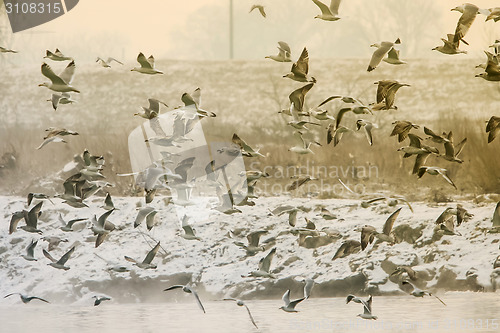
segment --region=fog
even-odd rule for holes
[[[20,58],[16,63],[38,63],[45,50],[58,48],[73,56],[80,62],[94,61],[97,55],[104,57],[112,56],[124,59],[134,58],[139,51],[149,54],[154,54],[156,58],[214,60],[224,60],[229,58],[229,32],[230,0],[193,0],[181,2],[177,1],[151,0],[137,2],[118,0],[86,0],[80,2],[75,8],[61,17],[36,28],[13,34],[10,29],[3,5],[0,15],[0,45],[20,49]],[[403,58],[444,57],[431,49],[441,43],[440,38],[454,32],[460,13],[450,10],[463,1],[439,0],[414,0],[410,1],[392,0],[346,0],[341,3],[339,13],[342,19],[333,23],[313,18],[319,13],[318,7],[310,0],[233,0],[234,59],[262,59],[266,56],[277,52],[277,41],[283,40],[290,44],[294,59],[306,45],[311,58],[369,58],[373,50],[368,45],[384,40],[392,41],[399,37],[402,41],[401,50]],[[484,16],[479,15],[465,38],[471,46],[463,45],[471,57],[483,57],[483,52],[496,38],[500,38],[500,24],[485,21]],[[255,3],[264,4],[268,18],[264,18],[256,11],[249,13],[250,6]],[[481,8],[495,7],[495,1],[474,1]]]

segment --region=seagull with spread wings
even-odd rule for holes
[[[38,85],[43,86],[57,92],[75,92],[80,93],[80,91],[72,86],[71,85],[73,78],[76,66],[74,61],[71,61],[63,71],[58,75],[56,75],[49,65],[44,62],[41,66],[41,71],[44,76],[50,79],[51,83],[45,82]]]
[[[152,54],[149,58],[146,58],[144,54],[142,52],[138,54],[137,61],[138,63],[139,61],[140,67],[135,67],[130,71],[136,71],[143,74],[147,74],[151,75],[158,74],[164,74],[162,71],[155,69],[155,60]]]

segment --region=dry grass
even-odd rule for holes
[[[36,86],[43,80],[38,67],[23,69],[4,69],[4,78],[0,83],[1,98],[0,105],[0,155],[13,151],[17,157],[15,169],[1,169],[0,186],[4,193],[26,194],[51,177],[85,148],[96,154],[103,154],[107,160],[106,177],[117,185],[116,193],[128,193],[130,179],[117,177],[115,172],[130,172],[127,142],[128,133],[144,120],[133,116],[150,97],[158,98],[173,107],[180,105],[181,93],[202,87],[202,108],[216,112],[218,117],[202,121],[207,141],[229,140],[235,131],[252,146],[259,147],[267,157],[247,161],[247,167],[266,167],[275,177],[267,180],[268,185],[289,183],[289,179],[279,173],[294,166],[308,172],[322,171],[321,167],[337,168],[340,177],[351,184],[362,183],[368,192],[385,190],[419,198],[500,192],[500,140],[487,144],[485,122],[500,107],[500,92],[498,84],[474,78],[475,61],[444,58],[438,61],[415,60],[406,66],[396,67],[383,64],[372,73],[365,73],[366,60],[311,60],[311,72],[319,81],[307,96],[307,107],[315,106],[332,94],[351,95],[373,103],[376,87],[372,83],[380,79],[395,78],[413,86],[399,90],[396,100],[399,111],[382,111],[373,116],[366,115],[362,118],[378,123],[379,127],[374,133],[374,146],[370,147],[361,131],[346,134],[338,147],[326,146],[326,123],[311,132],[324,146],[313,148],[315,155],[297,156],[287,150],[298,142],[293,136],[293,131],[277,111],[288,106],[288,93],[302,85],[280,77],[289,70],[290,65],[264,61],[178,62],[158,61],[158,67],[166,71],[167,75],[151,77],[129,72],[127,67],[107,70],[93,65],[78,66],[74,85],[82,91],[76,104],[62,106],[55,113],[47,100],[50,91]],[[458,192],[441,179],[426,175],[420,180],[409,174],[414,158],[403,161],[396,149],[401,146],[394,137],[389,137],[394,120],[408,120],[439,132],[453,130],[455,142],[467,137],[468,141],[461,156],[465,161],[461,166],[432,156],[426,164],[446,167],[458,186]],[[82,135],[68,138],[68,144],[52,144],[37,151],[47,126],[60,126],[76,130]],[[358,116],[346,114],[343,123],[352,129]],[[323,184],[338,184],[336,178],[323,175]],[[369,178],[359,172],[371,167],[376,169]],[[331,103],[328,108],[334,117],[340,104]],[[351,172],[354,165],[358,169],[358,177]],[[335,196],[327,191],[323,196]]]

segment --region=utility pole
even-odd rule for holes
[[[229,6],[229,58],[232,59],[233,59],[234,54],[233,53],[233,0],[228,0],[230,1]]]

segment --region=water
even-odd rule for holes
[[[433,297],[417,298],[410,296],[399,296],[373,297],[373,313],[379,317],[376,321],[363,320],[355,315],[362,312],[362,305],[353,303],[345,305],[345,298],[312,298],[301,303],[297,307],[298,313],[286,313],[278,309],[282,304],[281,300],[258,300],[246,301],[260,330],[254,329],[244,308],[228,301],[203,301],[207,313],[203,314],[189,294],[183,303],[154,303],[120,304],[106,302],[95,308],[89,300],[89,306],[79,306],[35,303],[26,305],[21,303],[6,305],[4,300],[0,308],[1,333],[20,332],[34,332],[38,333],[51,332],[77,333],[114,332],[139,332],[143,333],[156,332],[239,332],[364,332],[500,332],[500,295],[493,293],[468,293],[447,293],[440,296],[447,305],[446,307]]]

